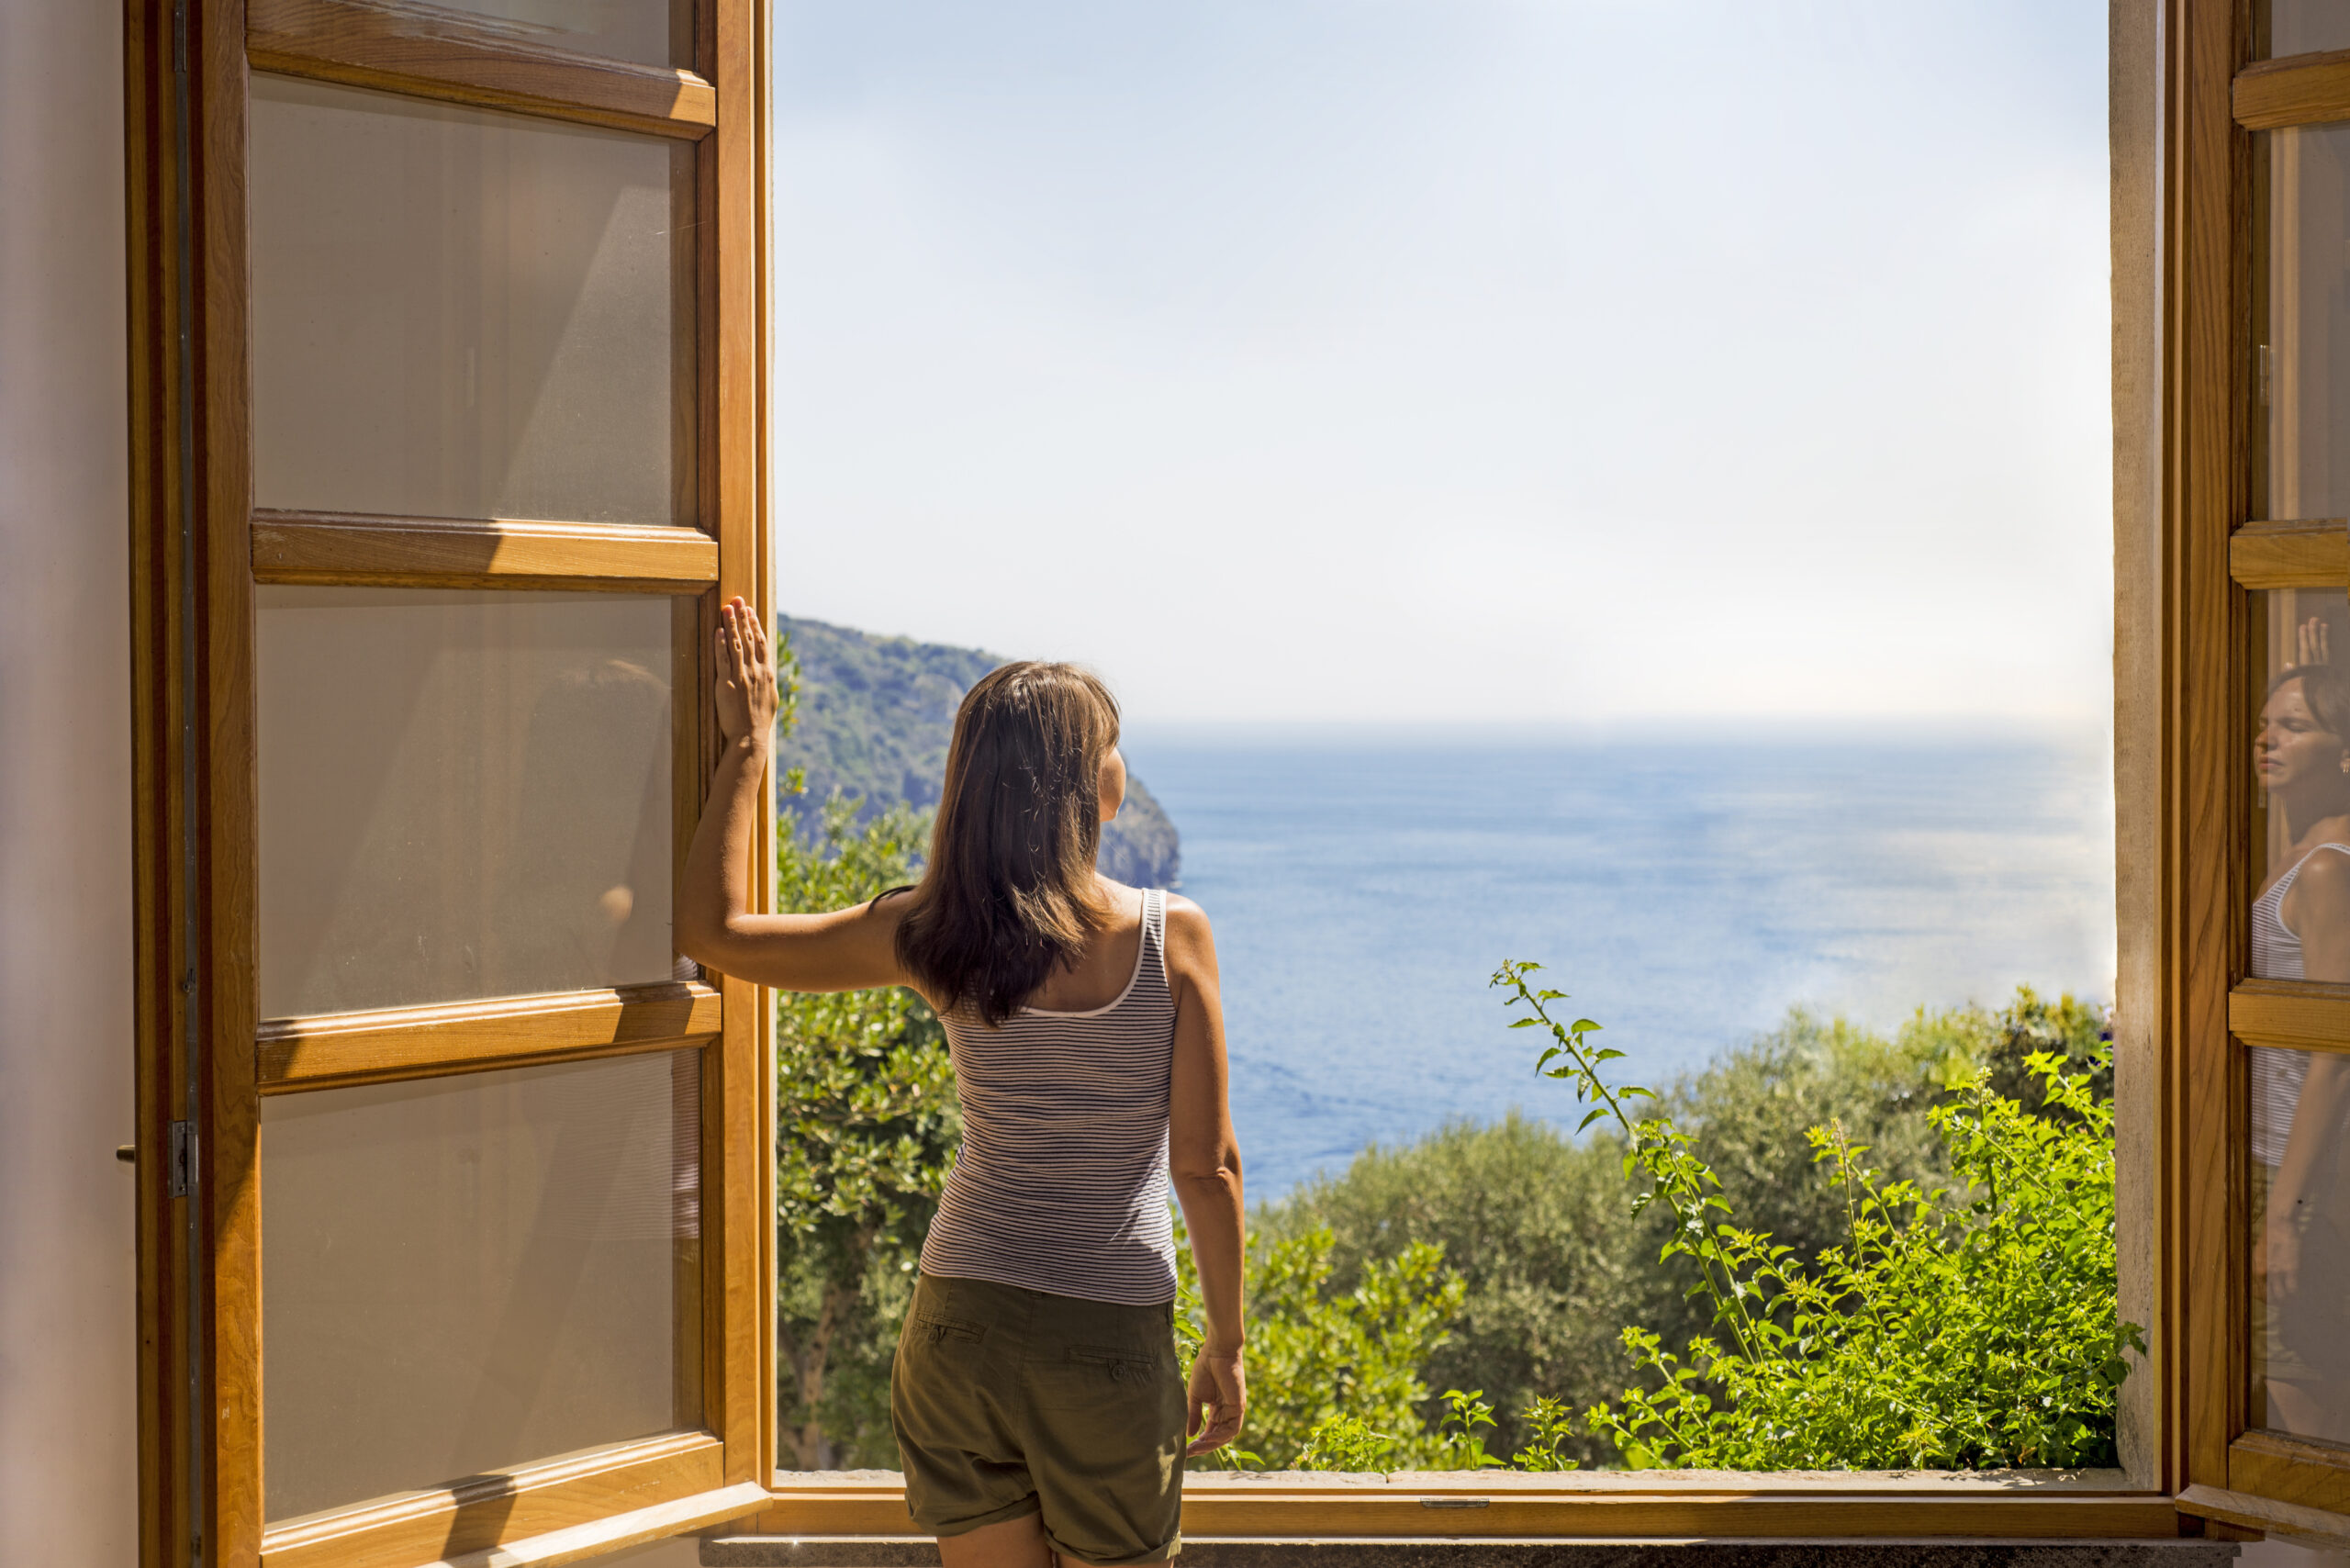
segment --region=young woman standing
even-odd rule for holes
[[[747,912],[753,832],[771,752],[778,685],[766,629],[739,599],[723,608],[717,638],[718,713],[727,742],[688,861],[676,937],[685,954],[724,973],[784,990],[830,991],[902,984],[924,997],[946,1026],[962,1102],[966,1138],[932,1226],[892,1372],[892,1413],[913,1517],[937,1538],[946,1568],[1046,1568],[1057,1559],[1099,1565],[1162,1562],[1177,1551],[1182,1459],[1230,1442],[1243,1421],[1242,1182],[1229,1112],[1216,966],[1208,920],[1189,901],[1109,882],[1093,869],[1102,824],[1115,815],[1126,788],[1115,704],[1097,678],[1067,664],[1009,664],[974,685],[957,713],[928,864],[921,883],[845,911],[755,915]],[[1187,1223],[1208,1323],[1187,1384],[1176,1364],[1171,1316],[1177,1280],[1166,1192],[1170,1182]]]

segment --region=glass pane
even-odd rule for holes
[[[267,587],[259,591],[260,1015],[276,1017],[655,981],[672,976],[672,600],[641,596]]]
[[[2268,45],[2266,52],[2270,57],[2328,51],[2350,47],[2350,6],[2342,0],[2268,0]]]
[[[671,523],[693,522],[692,151],[686,143],[258,74],[251,96],[254,495],[261,507],[417,516]]]
[[[265,1513],[281,1519],[574,1450],[699,1426],[699,1052],[681,1051],[270,1098],[261,1106]]]
[[[2268,134],[2270,207],[2267,278],[2269,330],[2261,380],[2268,409],[2268,517],[2277,519],[2340,517],[2350,513],[2350,310],[2344,306],[2350,278],[2350,124],[2283,129]]]
[[[2251,1048],[2251,1130],[2254,1263],[2250,1322],[2254,1385],[2251,1407],[2255,1423],[2298,1436],[2350,1443],[2350,1056],[2269,1047]]]
[[[2252,910],[2252,972],[2258,978],[2350,982],[2350,928],[2336,932],[2322,883],[2305,888],[2300,880],[2316,856],[2340,856],[2350,867],[2350,598],[2343,588],[2295,588],[2267,592],[2262,633],[2267,671],[2253,746],[2261,879]]]
[[[532,48],[550,48],[652,65],[688,67],[692,63],[692,8],[687,0],[440,0],[435,9],[458,13],[476,20],[476,27]]]

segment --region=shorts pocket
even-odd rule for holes
[[[988,1331],[985,1325],[934,1315],[915,1315],[909,1319],[909,1331],[921,1340],[933,1345],[944,1345],[953,1343],[976,1345],[984,1341]]]
[[[1066,1342],[1057,1350],[1041,1348],[1028,1359],[1024,1374],[1035,1407],[1041,1411],[1102,1410],[1154,1411],[1172,1387],[1180,1403],[1180,1380],[1174,1372],[1171,1350],[1160,1353],[1148,1347]]]
[[[1082,1374],[1089,1372],[1113,1384],[1143,1384],[1153,1379],[1160,1369],[1160,1359],[1151,1350],[1081,1345],[1069,1348],[1067,1358]]]

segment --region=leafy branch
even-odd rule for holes
[[[1565,992],[1532,985],[1527,978],[1543,967],[1534,962],[1505,961],[1490,982],[1511,991],[1504,1005],[1529,1009],[1510,1028],[1547,1028],[1553,1041],[1541,1054],[1536,1069],[1546,1076],[1572,1083],[1578,1103],[1589,1106],[1576,1126],[1578,1134],[1602,1119],[1613,1119],[1627,1146],[1622,1167],[1628,1179],[1636,1167],[1647,1172],[1651,1186],[1634,1198],[1633,1212],[1638,1215],[1661,1198],[1672,1209],[1674,1223],[1658,1260],[1684,1254],[1696,1260],[1703,1279],[1691,1294],[1706,1293],[1713,1305],[1716,1321],[1729,1326],[1741,1354],[1751,1358],[1773,1350],[1750,1311],[1747,1289],[1736,1271],[1742,1259],[1728,1242],[1725,1228],[1709,1223],[1710,1215],[1730,1213],[1718,1177],[1694,1152],[1689,1136],[1666,1116],[1634,1117],[1626,1105],[1632,1099],[1656,1100],[1653,1091],[1640,1085],[1609,1085],[1599,1070],[1603,1063],[1623,1058],[1623,1051],[1590,1046],[1585,1037],[1603,1027],[1586,1017],[1563,1025],[1550,1015],[1546,1003],[1568,999]]]

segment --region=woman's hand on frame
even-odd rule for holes
[[[739,596],[722,606],[715,638],[715,696],[718,719],[728,744],[733,745],[748,737],[762,749],[771,745],[778,699],[776,671],[767,631],[756,613]]]
[[[1245,1373],[1240,1351],[1217,1352],[1203,1345],[1194,1357],[1189,1380],[1186,1430],[1191,1439],[1185,1450],[1186,1457],[1199,1457],[1233,1441],[1239,1435],[1246,1409]]]

